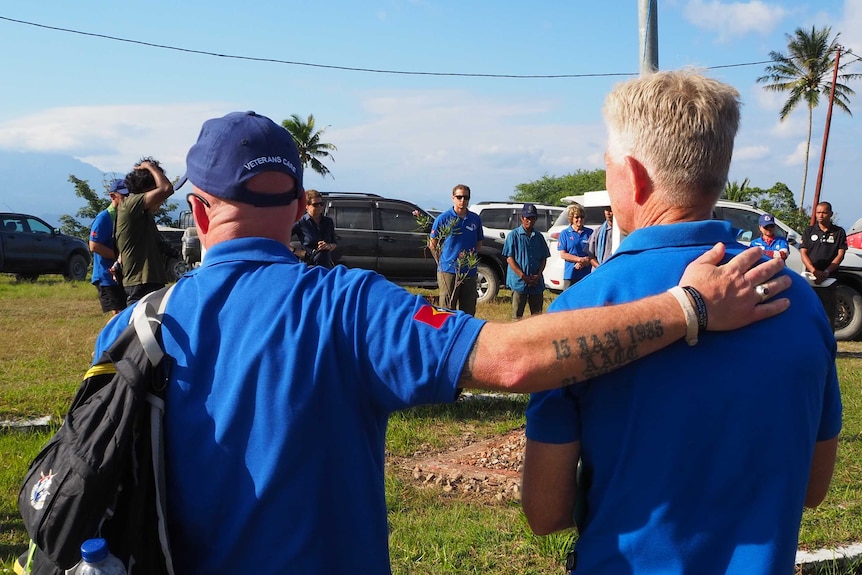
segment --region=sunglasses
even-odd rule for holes
[[[470,198],[470,196],[466,195],[455,195],[454,198],[460,200],[469,200]]]
[[[196,198],[199,201],[206,207],[209,208],[210,206],[209,202],[205,198],[194,192],[191,192],[186,195],[186,200],[190,208],[193,209],[191,198],[192,197]]]
[[[313,207],[320,207],[324,205],[324,202],[315,202],[308,204]]]

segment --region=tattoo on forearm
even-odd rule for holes
[[[606,332],[602,338],[597,334],[578,337],[574,343],[576,347],[576,356],[584,361],[586,365],[583,373],[583,379],[593,378],[611,371],[640,357],[639,346],[642,342],[660,338],[664,333],[660,320],[654,320],[644,323],[640,323],[626,327],[622,333],[617,330]],[[555,354],[558,361],[568,360],[572,355],[572,349],[567,339],[553,340]],[[577,378],[569,377],[562,380],[561,384],[565,386],[576,382]]]

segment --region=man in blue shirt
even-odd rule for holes
[[[685,339],[631,366],[606,375],[599,365],[590,380],[563,389],[534,394],[528,406],[522,504],[533,531],[542,534],[578,525],[579,535],[569,566],[578,574],[785,574],[793,571],[803,505],[816,507],[826,495],[834,465],[841,420],[841,402],[835,365],[836,343],[822,308],[805,280],[791,272],[792,285],[788,292],[793,304],[787,313],[729,334],[701,333],[696,322]],[[736,89],[692,72],[657,72],[617,86],[607,98],[604,111],[608,127],[607,186],[619,230],[628,234],[608,260],[556,299],[550,311],[623,303],[670,289],[685,301],[686,289],[672,287],[683,267],[720,241],[730,254],[744,250],[729,223],[710,219],[726,180],[740,113]],[[783,341],[780,360],[764,362],[763,344],[777,333],[795,335]],[[656,329],[648,327],[613,333],[619,341],[635,341]],[[583,352],[602,342],[583,338],[576,346]],[[769,298],[769,286],[759,291]]]
[[[385,435],[389,413],[415,405],[455,401],[461,387],[526,392],[563,386],[600,363],[606,372],[682,338],[688,328],[686,309],[670,292],[620,307],[577,311],[525,320],[530,324],[488,323],[463,313],[439,309],[372,272],[340,266],[330,269],[303,266],[288,249],[292,225],[304,211],[301,162],[293,139],[283,127],[253,112],[237,112],[205,122],[187,157],[187,196],[206,255],[203,264],[177,282],[168,302],[162,328],[164,350],[172,362],[166,394],[165,435],[169,532],[176,573],[240,573],[252,569],[258,574],[390,574],[384,477]],[[765,283],[774,295],[789,285],[787,278],[768,279],[784,266],[779,260],[754,267],[762,252],[756,248],[717,268],[724,251],[719,246],[688,268],[681,281],[703,295],[711,329],[732,329],[781,312],[790,304],[785,298],[762,303],[754,286]],[[662,328],[620,348],[598,346],[587,352],[565,353],[567,342],[658,325]],[[131,307],[111,321],[96,340],[97,358],[128,324]]]
[[[477,214],[468,210],[471,192],[469,187],[459,183],[453,188],[452,195],[453,207],[437,217],[433,224],[429,240],[429,247],[433,253],[438,254],[438,281],[440,304],[449,309],[458,309],[474,316],[478,297],[477,286],[477,265],[470,265],[471,254],[476,259],[484,238],[481,220]]]
[[[89,248],[93,255],[93,266],[91,283],[95,285],[98,291],[101,308],[103,312],[111,312],[114,316],[127,307],[126,295],[122,286],[118,284],[111,270],[117,258],[114,236],[117,208],[123,195],[129,194],[123,179],[115,179],[111,184],[108,192],[111,202],[108,208],[98,214],[91,227],[89,241]]]
[[[773,214],[762,214],[759,218],[759,226],[762,236],[751,241],[749,245],[760,247],[764,250],[764,256],[771,258],[779,258],[786,260],[789,254],[789,246],[787,240],[784,238],[776,236],[776,226]]]
[[[541,314],[543,307],[543,294],[545,287],[542,273],[550,253],[544,236],[534,227],[539,213],[533,203],[525,203],[522,209],[521,218],[522,225],[514,229],[507,235],[502,253],[507,259],[508,266],[507,275],[507,286],[512,290],[513,320],[520,320],[528,303],[531,315]]]

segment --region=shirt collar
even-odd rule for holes
[[[735,243],[739,232],[730,223],[722,220],[704,220],[706,221],[688,222],[651,226],[635,230],[624,239],[615,253],[632,253],[663,246],[681,247],[703,245],[713,245],[717,243]]]

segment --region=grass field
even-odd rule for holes
[[[562,572],[562,562],[571,534],[538,537],[531,534],[516,502],[466,497],[422,488],[396,465],[387,465],[386,484],[393,572],[426,575],[477,573],[525,574]],[[33,284],[18,284],[8,276],[0,276],[0,421],[47,415],[60,419],[89,364],[96,335],[108,318],[99,311],[94,287],[86,283],[72,283],[46,277]],[[862,344],[842,343],[838,364],[845,407],[845,419],[835,475],[827,501],[817,510],[805,512],[799,545],[806,548],[829,547],[862,540],[862,441],[862,408],[860,396]],[[489,403],[477,402],[414,409],[392,416],[387,437],[387,450],[393,460],[422,450],[447,450],[469,432],[479,441],[522,426],[525,399],[513,396]],[[17,510],[18,489],[29,462],[50,434],[50,430],[40,432],[0,430],[0,573],[10,568],[12,560],[25,549],[26,538]],[[504,291],[497,303],[479,306],[478,316],[508,322],[511,304]]]

